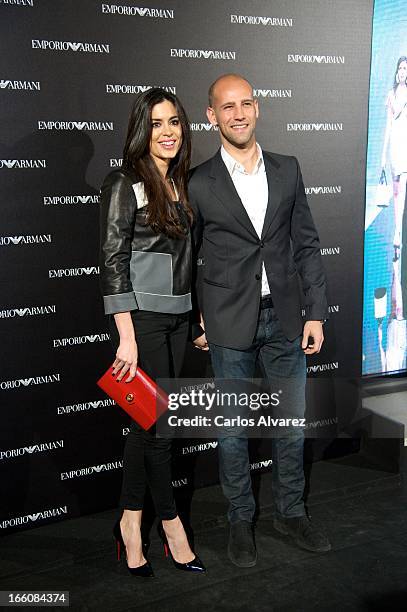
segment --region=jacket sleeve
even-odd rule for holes
[[[130,265],[137,200],[133,191],[131,179],[121,171],[115,171],[107,176],[101,188],[100,221],[100,282],[104,303],[105,314],[112,314],[120,312],[125,312],[137,309],[137,303],[130,278]]]
[[[293,157],[297,171],[296,196],[291,219],[291,236],[294,258],[300,277],[305,298],[305,306],[306,320],[328,320],[328,306],[326,296],[326,283],[320,248],[319,239],[307,201],[301,171],[297,159]]]
[[[202,265],[197,265],[202,262],[201,252],[203,231],[203,220],[199,210],[196,181],[193,172],[191,172],[188,190],[189,201],[194,214],[194,220],[192,230],[193,256],[192,277],[192,285],[191,289],[192,299],[191,328],[191,339],[194,340],[204,334],[204,331],[200,324],[200,314],[202,310],[201,306],[202,300]]]
[[[196,256],[200,250],[202,245],[203,227],[203,220],[199,208],[198,199],[199,189],[198,184],[198,180],[193,171],[191,171],[189,180],[188,191],[189,202],[194,214],[194,220],[192,230],[192,236],[194,249]]]

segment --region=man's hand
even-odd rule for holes
[[[195,348],[197,348],[204,351],[208,351],[209,347],[206,339],[206,335],[205,333],[200,336],[196,338],[193,341],[194,346],[195,344]],[[201,313],[200,316],[200,325],[203,330],[205,330],[205,324]]]
[[[204,334],[194,340],[193,342],[196,348],[201,349],[199,350],[207,351],[209,350],[209,346],[208,346],[205,333]]]
[[[321,321],[307,321],[304,326],[303,335],[302,348],[307,356],[312,354],[319,353],[322,346],[324,340],[323,329],[323,325]]]

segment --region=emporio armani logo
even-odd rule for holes
[[[270,467],[272,464],[272,459],[267,459],[257,462],[251,463],[250,466],[250,470],[252,471],[264,468]]]
[[[43,205],[62,205],[85,204],[100,204],[100,197],[97,193],[92,195],[73,195],[51,196],[43,196]]]
[[[28,387],[32,385],[49,384],[54,383],[62,381],[59,373],[57,374],[52,374],[48,375],[17,379],[13,380],[3,381],[0,382],[0,389],[7,390],[24,387]]]
[[[122,158],[110,158],[109,162],[109,166],[112,168],[118,168],[122,166]]]
[[[207,123],[201,122],[203,123],[191,123],[190,126],[191,131],[200,132],[205,131],[209,132],[210,131],[218,131],[218,126],[212,125],[211,123]]]
[[[211,450],[217,448],[219,442],[215,441],[210,442],[197,444],[186,447],[183,447],[181,453],[182,455],[186,455]]]
[[[32,316],[39,316],[43,315],[56,314],[56,305],[47,305],[45,306],[36,306],[21,308],[16,308],[10,309],[0,310],[0,319],[5,318],[10,318]]]
[[[302,54],[288,54],[288,63],[306,63],[329,64],[345,64],[345,56],[320,55]]]
[[[180,388],[180,392],[183,393],[190,393],[193,391],[197,392],[201,391],[205,391],[209,389],[213,389],[214,390],[216,389],[216,385],[215,381],[213,379],[203,382],[196,382],[191,384],[191,383],[184,385],[183,384]]]
[[[40,81],[32,81],[6,80],[2,79],[0,82],[0,89],[16,90],[35,91],[40,91],[41,89]]]
[[[333,255],[340,255],[341,251],[341,250],[340,246],[337,246],[333,247],[329,247],[321,248],[320,251],[322,256]]]
[[[331,314],[335,314],[340,312],[340,305],[336,304],[337,305],[329,305],[328,308],[328,312]]]
[[[34,5],[34,0],[0,0],[0,4],[7,5],[11,5],[25,7],[33,7]]]
[[[92,53],[103,53],[110,54],[110,48],[109,44],[65,41],[49,40],[44,40],[32,39],[32,48],[37,49],[55,51],[66,51]]]
[[[172,48],[170,51],[170,56],[175,58],[198,59],[226,60],[236,60],[236,51],[213,50],[191,49],[176,49]]]
[[[49,278],[59,278],[72,277],[83,276],[83,275],[87,276],[98,275],[99,273],[99,266],[90,266],[88,267],[71,268],[63,269],[53,269],[49,270]]]
[[[287,123],[287,131],[296,131],[305,132],[320,131],[324,132],[335,131],[343,131],[343,123]]]
[[[106,14],[119,15],[142,17],[146,17],[158,19],[158,18],[165,19],[174,19],[174,9],[165,9],[130,6],[111,4],[102,4],[101,7],[102,13]]]
[[[16,449],[12,449],[4,451],[0,451],[0,460],[8,459],[18,457],[26,454],[30,454],[49,451],[65,447],[64,446],[64,440],[60,440],[54,441],[37,444],[21,447]]]
[[[42,510],[41,511],[26,515],[5,520],[0,523],[0,529],[5,529],[18,526],[36,522],[42,520],[57,517],[68,514],[68,509],[66,505],[60,507]]]
[[[87,121],[38,121],[38,130],[77,130],[81,131],[83,130],[90,131],[113,131],[114,129],[113,122]]]
[[[21,245],[32,245],[37,244],[52,243],[52,234],[39,234],[37,235],[31,235],[9,236],[0,236],[0,246]]]
[[[176,86],[156,85],[115,84],[106,84],[106,93],[121,94],[133,94],[131,95],[142,93],[154,87],[158,87],[167,91],[171,93],[176,94]]]
[[[292,98],[292,89],[268,89],[254,88],[253,93],[254,97],[261,98]]]
[[[307,373],[309,374],[313,374],[325,372],[329,371],[338,370],[339,368],[339,363],[337,362],[330,362],[332,363],[315,364],[307,367]]]
[[[334,417],[330,417],[313,421],[307,422],[304,427],[306,429],[315,429],[319,428],[338,424],[338,417],[336,416]]]
[[[109,398],[93,401],[92,401],[70,405],[62,406],[57,407],[57,413],[58,415],[75,413],[80,412],[84,412],[94,410],[101,408],[115,405],[115,401]]]
[[[46,168],[46,160],[21,159],[0,159],[0,168],[17,169],[26,169],[28,168],[33,169],[42,168]]]
[[[342,193],[342,186],[338,185],[334,185],[332,186],[316,186],[306,187],[305,190],[306,195],[336,195]]]
[[[113,462],[91,466],[83,468],[72,470],[68,472],[63,472],[60,474],[61,480],[65,480],[87,476],[117,469],[121,469],[123,466],[123,460],[119,460]]]
[[[285,18],[265,16],[248,16],[231,14],[230,16],[232,25],[233,24],[258,25],[280,27],[293,27],[293,18]]]
[[[76,345],[80,345],[88,343],[103,342],[111,340],[109,334],[105,333],[99,333],[95,334],[75,337],[55,339],[53,341],[53,348],[57,348]]]
[[[186,477],[176,480],[172,481],[172,486],[175,488],[180,488],[187,485],[188,483],[188,478]]]

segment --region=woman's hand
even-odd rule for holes
[[[121,381],[127,372],[129,375],[125,382],[129,382],[134,379],[137,369],[138,351],[132,319],[129,312],[124,312],[114,314],[116,326],[118,330],[120,338],[120,342],[116,354],[116,358],[113,364],[113,375],[118,374],[117,380]]]
[[[113,374],[117,376],[117,380],[121,381],[126,374],[126,373],[130,373],[125,382],[129,382],[134,379],[137,370],[138,350],[135,339],[121,339],[118,349],[116,353],[116,358],[113,364]]]

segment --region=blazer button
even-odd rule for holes
[[[255,277],[256,280],[261,280],[261,275],[260,274],[256,274]]]
[[[264,241],[260,241],[260,242],[259,244],[262,249],[264,246]]]

